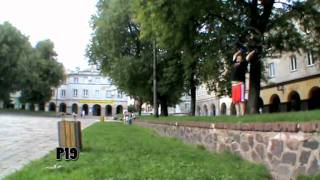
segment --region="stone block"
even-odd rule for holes
[[[255,136],[256,141],[260,143],[263,143],[263,136],[262,135],[257,133]]]
[[[312,132],[316,132],[318,128],[317,126],[319,125],[317,123],[307,122],[305,123],[303,123],[299,124],[300,130],[304,132],[310,132],[308,133]]]
[[[283,147],[283,142],[278,140],[271,140],[270,152],[274,155],[280,158],[284,148]]]
[[[310,151],[302,151],[300,155],[299,161],[301,165],[307,164],[311,153]]]
[[[255,130],[258,131],[264,131],[264,123],[256,123],[255,126]]]
[[[280,165],[275,169],[277,171],[279,175],[286,177],[290,177],[291,176],[291,172],[288,166]]]
[[[287,142],[287,145],[288,149],[293,150],[293,151],[298,150],[300,142],[298,140],[292,139],[290,141],[290,138]]]
[[[272,123],[265,123],[263,129],[263,131],[268,132],[272,131]]]
[[[241,142],[240,147],[241,145],[241,150],[246,152],[249,151],[249,144],[246,142]]]
[[[231,150],[234,152],[238,150],[239,148],[239,144],[237,142],[233,142],[231,145]]]
[[[253,136],[249,136],[248,139],[249,144],[252,149],[254,145],[254,137]]]
[[[282,127],[280,123],[272,123],[272,131],[276,132],[280,132],[282,129]]]
[[[262,144],[258,144],[255,146],[255,150],[262,160],[263,158],[264,160],[265,154],[265,148]]]
[[[252,150],[251,155],[251,159],[255,162],[261,162],[261,159],[254,150],[253,152]]]
[[[297,132],[298,130],[298,128],[297,123],[283,123],[282,126],[282,131],[289,132]]]
[[[308,148],[314,150],[318,148],[319,144],[319,142],[317,141],[306,141],[303,143],[303,147]]]
[[[319,170],[319,164],[317,159],[313,159],[308,169],[307,170],[307,174],[310,175],[316,175],[314,174],[319,173],[320,168]]]
[[[282,163],[287,164],[295,165],[297,157],[298,156],[294,153],[288,152],[286,153],[284,153],[282,159]]]

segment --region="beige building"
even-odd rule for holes
[[[271,58],[266,59],[265,63],[266,71],[266,76],[269,82],[262,84],[260,103],[264,105],[264,112],[270,112],[291,111],[316,109],[320,108],[320,64],[318,59],[310,52],[308,53],[287,53]]]
[[[101,75],[99,71],[92,67],[91,69],[80,71],[81,70],[71,71],[68,72],[66,82],[54,90],[51,100],[45,104],[45,111],[52,111],[68,113],[73,113],[80,114],[83,110],[86,115],[101,116],[112,116],[116,114],[122,114],[123,110],[127,108],[128,100],[128,96],[123,93],[117,89],[117,87],[112,84],[112,80],[109,78]]]

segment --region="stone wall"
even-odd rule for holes
[[[320,133],[320,123],[310,123],[298,124],[292,123],[286,124],[280,123],[264,123],[236,125],[219,123],[219,124],[185,122],[186,123],[161,122],[151,121],[145,122],[136,120],[135,124],[153,129],[161,135],[175,137],[180,139],[187,143],[202,145],[207,149],[214,152],[229,151],[239,155],[245,159],[255,163],[262,163],[266,165],[272,175],[276,179],[291,179],[297,177],[299,174],[314,175],[320,172]]]

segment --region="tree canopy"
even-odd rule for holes
[[[101,0],[98,4],[98,13],[93,18],[93,26],[94,32],[88,52],[90,59],[101,63],[104,72],[112,78],[118,86],[130,95],[150,98],[151,94],[151,42],[156,41],[159,58],[163,61],[158,63],[161,68],[158,74],[162,94],[169,93],[171,98],[178,99],[181,94],[179,89],[171,89],[174,82],[182,82],[181,86],[191,95],[191,114],[195,115],[196,87],[201,84],[205,83],[210,91],[214,91],[217,95],[225,95],[229,93],[231,84],[229,79],[232,54],[241,46],[246,46],[249,51],[256,50],[253,59],[250,63],[249,94],[249,101],[248,105],[251,113],[257,112],[258,100],[260,93],[260,83],[263,69],[263,60],[268,56],[286,51],[312,51],[319,55],[319,37],[320,31],[319,18],[320,14],[319,10],[320,4],[319,0],[286,0],[282,1],[266,0],[246,0],[224,1],[200,0],[196,1],[188,0],[173,1],[169,0],[148,1],[142,0]],[[180,93],[171,94],[176,91]]]
[[[100,0],[97,5],[98,10],[97,15],[92,17],[92,26],[94,33],[91,42],[88,47],[87,54],[91,62],[95,63],[100,65],[103,73],[111,78],[113,82],[118,88],[137,100],[152,103],[152,56],[153,48],[152,43],[153,39],[140,39],[140,26],[133,21],[133,13],[131,0]],[[174,59],[177,53],[163,49],[158,49],[158,62],[159,69],[158,73],[159,89],[158,93],[159,97],[158,100],[163,109],[168,108],[163,106],[173,105],[177,103],[183,90],[182,83],[179,71],[179,62]]]
[[[52,88],[57,87],[64,78],[63,66],[55,60],[56,54],[54,50],[54,45],[50,40],[40,41],[34,49],[29,42],[28,38],[17,29],[9,23],[7,22],[0,24],[0,96],[0,100],[8,102],[10,98],[10,93],[21,91],[21,95],[20,99],[22,102],[37,103],[43,103],[49,100],[52,94]]]
[[[241,44],[245,45],[249,50],[257,50],[253,60],[250,64],[249,99],[249,106],[252,113],[257,112],[257,106],[260,90],[261,71],[263,67],[262,59],[267,56],[275,52],[290,51],[297,51],[311,49],[316,52],[319,52],[319,43],[315,37],[319,37],[319,1],[315,0],[300,1],[248,0],[224,1],[210,1],[204,0],[194,1],[188,0],[174,1],[166,0],[152,1],[134,0],[137,13],[136,18],[137,22],[141,25],[142,38],[152,36],[156,31],[157,35],[157,40],[161,46],[168,48],[175,49],[181,52],[183,61],[185,65],[185,72],[190,78],[185,78],[192,84],[206,83],[209,89],[222,94],[226,94],[230,88],[230,81],[228,80],[231,56]],[[194,86],[189,86],[192,92]],[[195,99],[191,93],[193,101]]]
[[[22,102],[37,103],[43,103],[49,101],[52,95],[52,88],[59,86],[64,78],[64,72],[63,65],[57,62],[55,56],[56,58],[56,53],[54,50],[54,44],[49,40],[45,40],[37,43],[37,44],[33,51],[33,57],[25,66],[25,76],[22,80],[22,90],[20,99]]]

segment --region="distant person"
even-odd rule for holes
[[[232,61],[233,63],[231,76],[232,86],[232,101],[235,106],[237,116],[243,116],[245,113],[245,75],[247,71],[248,61],[250,61],[252,58],[255,51],[251,51],[247,56],[245,59],[245,54],[247,51],[246,47],[241,46],[237,52],[233,55],[233,59]]]
[[[81,116],[82,117],[84,118],[85,116],[85,111],[83,110],[82,109]]]
[[[73,119],[74,119],[75,121],[77,116],[75,112],[72,112]]]

